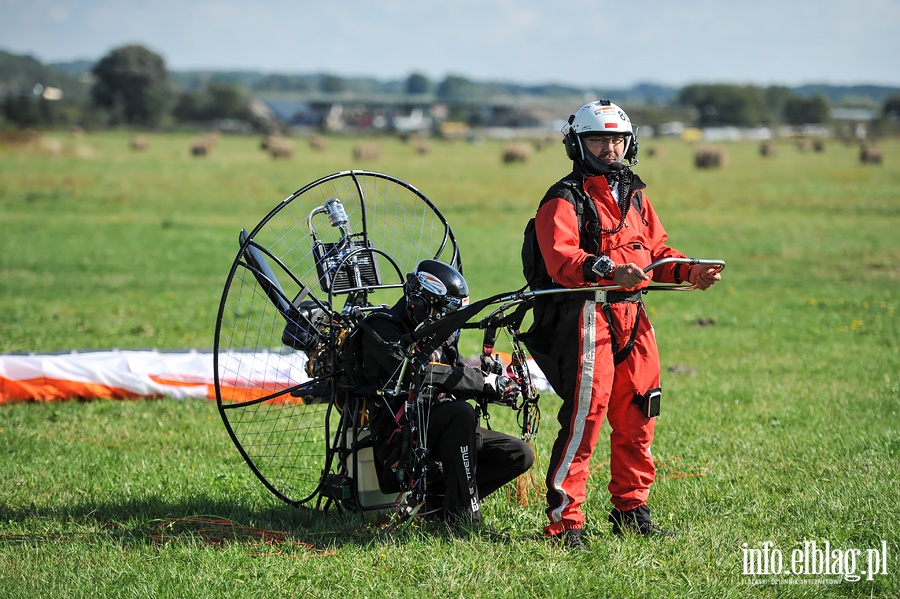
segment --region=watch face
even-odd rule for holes
[[[602,278],[606,278],[615,267],[615,264],[608,256],[602,255],[597,259],[591,269]]]

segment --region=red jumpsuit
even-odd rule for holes
[[[544,309],[535,309],[536,331],[551,339],[544,342],[558,371],[554,388],[563,400],[558,416],[561,428],[553,447],[547,475],[547,512],[550,522],[544,530],[547,536],[584,526],[584,512],[580,509],[585,499],[591,457],[605,416],[611,425],[611,479],[608,487],[614,507],[625,512],[645,504],[656,472],[650,450],[656,418],[648,418],[634,402],[634,398],[660,386],[660,367],[655,333],[638,297],[609,304],[614,334],[619,347],[626,346],[637,318],[633,348],[624,360],[615,365],[610,323],[601,303],[585,294],[554,294]],[[578,220],[572,203],[558,196],[543,203],[535,217],[537,239],[550,276],[562,287],[614,286],[613,280],[598,280],[589,268],[594,256],[582,249]],[[626,220],[618,233],[602,233],[600,249],[617,264],[635,263],[642,268],[661,258],[686,256],[666,245],[667,235],[645,194],[639,210],[629,203]],[[604,176],[585,178],[583,188],[596,204],[602,229],[613,230],[620,223],[621,213]],[[687,276],[687,265],[668,265],[652,270],[653,281],[679,283]],[[642,193],[644,185],[636,176],[628,194]]]

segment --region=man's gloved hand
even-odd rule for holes
[[[496,382],[496,386],[499,397],[498,403],[509,405],[514,405],[516,400],[519,396],[520,390],[518,383],[510,377],[504,376],[499,376]]]
[[[490,356],[483,354],[480,357],[482,372],[486,375],[490,374],[501,375],[503,372],[503,365],[500,361],[498,356]]]
[[[505,405],[514,405],[520,391],[519,387],[515,380],[506,376],[499,376],[495,374],[490,374],[485,377],[485,390],[491,395],[490,400],[495,403],[499,403]]]

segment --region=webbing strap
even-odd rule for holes
[[[614,360],[614,364],[617,365],[626,359],[633,349],[639,325],[643,310],[643,302],[638,302],[638,308],[633,327],[626,345],[620,349],[617,341],[613,324],[613,315],[609,303],[602,303],[602,309],[606,315],[607,323],[609,328]]]

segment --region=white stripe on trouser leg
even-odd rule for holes
[[[574,423],[571,436],[564,451],[562,460],[556,471],[556,475],[553,481],[553,488],[560,494],[562,499],[559,506],[551,512],[550,516],[553,523],[562,520],[562,512],[571,502],[565,490],[562,485],[567,476],[576,452],[582,443],[586,418],[591,406],[596,347],[595,343],[596,329],[595,323],[596,313],[596,301],[585,301],[582,312],[583,332],[583,341],[581,361],[580,383],[575,398]]]

